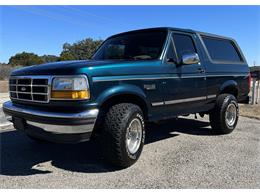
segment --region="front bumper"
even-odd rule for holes
[[[54,142],[63,143],[75,143],[89,140],[90,137],[95,125],[99,110],[95,108],[79,112],[55,112],[43,110],[33,107],[35,108],[15,104],[10,101],[3,103],[3,110],[5,114],[7,119],[13,123],[15,128],[24,131],[31,136],[50,141]]]

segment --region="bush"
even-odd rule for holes
[[[0,80],[7,80],[13,68],[11,66],[7,65],[1,65],[0,68]]]
[[[9,77],[12,71],[12,70],[23,67],[21,66],[19,66],[13,67],[9,65],[1,65],[0,63],[0,80],[7,80]]]

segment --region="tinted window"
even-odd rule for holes
[[[138,32],[119,35],[111,38],[107,40],[103,44],[93,57],[93,59],[97,60],[116,59],[120,59],[139,60],[137,59],[145,60],[156,59],[160,56],[166,38],[167,32],[157,31],[153,32]]]
[[[187,35],[179,34],[175,34],[174,33],[173,38],[175,45],[177,53],[179,59],[181,59],[182,55],[186,53],[196,52],[196,50],[192,39],[191,36]]]
[[[212,38],[208,37],[202,37],[206,47],[212,60],[218,61],[222,61],[239,62],[243,61],[241,57],[238,53],[236,48],[232,41],[223,39]]]

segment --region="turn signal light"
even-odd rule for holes
[[[52,91],[51,96],[51,98],[58,99],[69,99],[76,100],[85,99],[89,99],[90,97],[89,91],[85,90],[75,91],[69,91],[65,90],[67,91]]]

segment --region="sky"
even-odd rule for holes
[[[105,39],[113,34],[136,29],[165,26],[192,29],[226,36],[234,38],[238,43],[242,50],[250,66],[254,64],[260,65],[260,6],[0,6],[0,62],[8,63],[9,58],[17,53],[25,51],[35,53],[39,55],[60,55],[64,43],[72,43],[90,37],[96,39]]]

